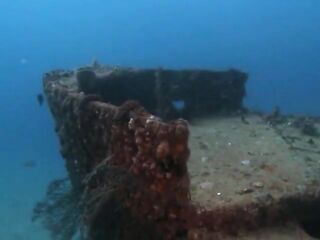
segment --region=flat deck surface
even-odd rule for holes
[[[264,196],[272,196],[275,201],[283,197],[296,195],[302,192],[307,188],[319,186],[320,178],[320,137],[312,137],[302,134],[300,130],[292,126],[293,119],[288,119],[285,123],[278,125],[274,128],[269,125],[258,115],[251,115],[246,117],[247,123],[242,122],[240,117],[218,117],[202,120],[197,120],[190,123],[190,142],[191,155],[188,165],[191,181],[191,200],[197,205],[209,210],[222,206],[226,207],[236,205],[247,204],[258,198],[260,199]],[[285,230],[281,232],[288,237],[270,238],[243,238],[246,239],[290,239],[290,234],[296,234],[295,231]],[[320,129],[319,122],[315,126]]]

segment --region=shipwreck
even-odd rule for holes
[[[45,95],[55,123],[55,129],[60,141],[60,149],[68,174],[68,179],[54,181],[49,187],[46,198],[35,207],[34,219],[41,219],[56,239],[70,239],[75,238],[95,240],[117,239],[121,240],[142,239],[184,239],[193,240],[216,239],[258,239],[294,239],[299,232],[307,239],[308,234],[318,235],[313,225],[319,219],[320,139],[317,135],[307,134],[301,130],[307,123],[315,130],[319,128],[319,120],[315,118],[304,118],[293,116],[282,116],[278,113],[266,116],[250,112],[244,108],[242,102],[245,95],[245,84],[249,75],[234,69],[223,71],[200,70],[140,69],[125,68],[95,64],[74,70],[55,70],[44,75],[43,83]]]

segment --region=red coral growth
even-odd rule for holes
[[[166,239],[175,239],[178,234],[186,230],[185,221],[182,211],[189,203],[189,179],[186,164],[189,154],[189,150],[187,144],[189,135],[187,124],[183,119],[168,123],[164,123],[155,117],[147,113],[140,107],[132,102],[128,102],[119,108],[115,123],[112,127],[111,149],[112,157],[110,161],[111,165],[124,166],[132,174],[142,181],[143,187],[128,198],[126,205],[136,217],[150,219],[156,221],[158,227],[164,234]]]

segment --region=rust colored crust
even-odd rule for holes
[[[165,239],[175,239],[178,234],[186,234],[186,221],[184,213],[190,201],[189,196],[189,178],[187,170],[187,160],[189,156],[189,150],[187,145],[189,133],[187,123],[181,120],[164,123],[159,119],[145,111],[138,103],[129,101],[118,107],[105,103],[99,102],[99,97],[92,95],[85,95],[72,91],[55,81],[59,77],[59,73],[54,72],[45,76],[44,86],[49,105],[56,122],[56,131],[59,136],[61,147],[61,153],[66,161],[66,167],[75,191],[81,192],[86,186],[82,186],[82,180],[99,164],[108,157],[107,165],[118,166],[123,168],[140,183],[140,189],[129,193],[123,204],[135,218],[146,219],[156,223],[156,227],[162,232]]]
[[[189,179],[186,164],[189,154],[189,150],[187,144],[189,135],[188,130],[187,123],[182,120],[180,120],[164,124],[153,116],[148,114],[136,102],[127,102],[119,108],[115,117],[115,122],[112,127],[111,149],[112,157],[110,161],[112,165],[124,166],[134,176],[142,182],[144,187],[133,193],[129,197],[126,201],[126,206],[130,208],[135,216],[141,217],[155,221],[162,232],[165,233],[166,239],[175,239],[177,232],[186,230],[183,225],[185,220],[182,215],[189,203]]]
[[[55,121],[55,129],[60,141],[60,152],[65,161],[66,168],[73,187],[74,191],[81,192],[83,188],[82,181],[84,178],[95,166],[109,155],[109,149],[113,117],[118,108],[110,104],[98,102],[99,97],[95,96],[82,94],[75,91],[70,91],[67,87],[55,82],[60,76],[60,72],[52,72],[44,77],[44,88],[50,109]]]
[[[320,193],[312,188],[309,195],[307,191],[291,199],[284,199],[276,202],[267,198],[261,202],[253,203],[247,206],[234,206],[212,210],[201,209],[201,206],[192,205],[189,195],[190,182],[187,167],[187,161],[189,156],[188,141],[189,132],[187,123],[183,119],[165,123],[149,113],[136,102],[129,101],[119,107],[100,101],[100,97],[93,95],[85,95],[60,84],[61,72],[52,72],[44,76],[44,87],[50,109],[55,119],[56,125],[55,129],[59,137],[61,146],[61,153],[66,163],[66,167],[75,192],[81,193],[84,189],[94,192],[99,186],[92,187],[83,185],[84,178],[94,172],[96,167],[105,161],[107,165],[123,168],[128,175],[137,181],[139,187],[120,196],[123,206],[128,210],[134,219],[147,220],[153,223],[158,231],[162,233],[164,239],[176,239],[180,237],[191,239],[209,239],[199,233],[203,229],[210,232],[220,231],[235,233],[239,229],[254,229],[264,225],[272,224],[294,218],[302,219],[307,208],[311,216]],[[307,202],[308,208],[300,206]],[[102,190],[105,183],[100,181]]]

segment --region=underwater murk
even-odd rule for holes
[[[0,170],[0,239],[7,240],[212,240],[226,239],[255,240],[302,240],[320,239],[320,95],[320,14],[320,2],[315,0],[303,1],[276,1],[258,2],[251,0],[121,1],[81,0],[71,1],[1,0],[0,5],[0,57],[1,117],[0,154],[2,166]]]

